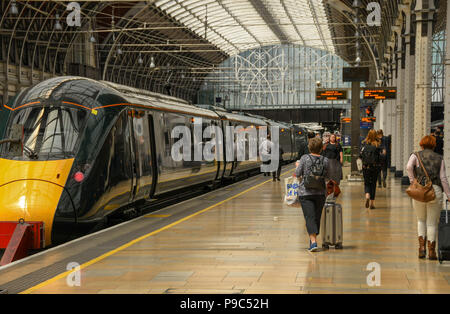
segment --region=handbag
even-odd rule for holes
[[[416,155],[419,161],[421,168],[423,169],[426,176],[427,180],[425,185],[420,184],[416,177],[406,191],[407,194],[413,199],[417,201],[426,203],[435,200],[436,197],[432,182],[426,170],[418,153]]]

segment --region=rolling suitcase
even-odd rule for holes
[[[440,219],[438,229],[438,259],[441,264],[446,260],[450,260],[450,214],[448,211],[448,199],[446,202],[446,209],[441,211]]]
[[[336,249],[343,249],[343,226],[342,205],[332,202],[327,202],[324,207],[323,220],[323,225],[322,229],[323,237],[322,236],[323,242],[322,247],[326,249],[333,245]]]

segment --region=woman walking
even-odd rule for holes
[[[329,166],[329,162],[327,158],[320,155],[323,147],[322,139],[318,138],[314,138],[309,141],[308,149],[309,147],[310,154],[302,156],[295,172],[295,176],[302,179],[299,188],[299,198],[306,223],[307,232],[309,233],[310,243],[309,251],[314,252],[318,250],[317,239],[317,235],[319,234],[322,211],[325,203],[327,191],[325,181],[328,177]]]
[[[418,222],[419,258],[426,258],[426,242],[428,247],[428,258],[435,261],[437,258],[435,249],[436,245],[436,232],[443,199],[443,191],[448,199],[450,199],[450,189],[446,175],[445,164],[442,156],[434,152],[436,145],[436,138],[430,135],[424,137],[420,143],[422,151],[412,154],[407,165],[407,172],[411,184],[415,178],[420,184],[424,184],[429,179],[432,183],[433,188],[436,196],[434,200],[426,203],[420,202],[413,199],[413,207],[416,213]]]
[[[343,150],[341,145],[337,142],[335,134],[331,134],[329,139],[329,143],[325,144],[323,150],[322,155],[327,158],[328,158],[330,171],[329,172],[329,178],[334,181],[339,185],[343,177],[342,169],[343,159]]]
[[[365,205],[366,208],[375,209],[374,203],[376,192],[376,187],[378,176],[380,169],[380,154],[381,156],[380,142],[378,141],[377,132],[373,129],[369,131],[367,138],[363,141],[363,145],[360,156],[362,160],[363,164],[363,172],[365,192],[365,196],[366,200]]]

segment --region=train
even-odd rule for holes
[[[0,110],[0,144],[0,221],[40,221],[44,223],[45,247],[66,242],[73,238],[82,226],[95,225],[109,216],[124,213],[131,208],[190,187],[220,182],[261,167],[261,158],[244,161],[234,159],[190,161],[177,161],[172,158],[171,150],[176,141],[171,132],[177,125],[193,129],[200,118],[202,128],[214,126],[224,130],[229,126],[241,126],[245,128],[279,127],[279,143],[283,150],[283,160],[289,162],[297,159],[300,146],[307,142],[305,130],[297,126],[214,107],[206,108],[192,105],[182,99],[103,81],[98,81],[81,77],[65,76],[53,78],[21,91]],[[15,125],[23,129],[21,141],[22,148],[19,154],[12,149],[17,144],[10,140]]]

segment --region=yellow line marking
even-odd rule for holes
[[[269,182],[272,182],[272,178],[250,188],[239,193],[229,198],[219,202],[209,207],[199,211],[193,214],[183,218],[173,223],[142,236],[131,241],[123,245],[100,256],[85,263],[80,266],[79,271],[114,254],[127,248],[149,237],[168,229],[205,212],[209,210],[225,203],[240,196],[261,186]],[[19,293],[20,294],[28,294],[58,280],[68,276],[74,270],[69,270],[43,282],[35,286],[29,288]],[[292,171],[292,169],[281,174],[283,176]]]
[[[173,215],[167,214],[168,215],[158,214],[159,215],[154,214],[151,214],[143,216],[146,218],[164,218],[172,216]]]

